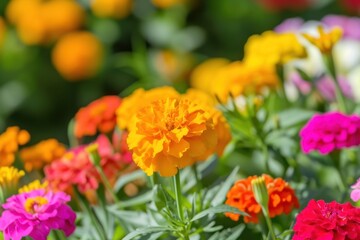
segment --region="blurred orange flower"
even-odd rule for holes
[[[186,99],[172,98],[168,98],[153,102],[137,112],[133,119],[134,123],[129,130],[129,135],[127,139],[129,149],[133,151],[133,159],[136,164],[149,175],[158,172],[161,176],[168,177],[175,175],[179,169],[189,166],[198,161],[204,160],[215,151],[217,141],[217,137],[211,117],[210,113],[199,105]]]
[[[59,39],[53,50],[52,55],[52,61],[54,65],[57,70],[65,79],[73,81],[82,80],[94,76],[100,68],[102,63],[103,53],[103,47],[101,43],[92,33],[83,31],[84,32],[76,32],[70,33],[66,35]]]
[[[99,17],[107,17],[119,19],[123,18],[129,15],[132,9],[133,1],[134,0],[95,0],[91,2],[91,8],[94,14],[95,15]]]
[[[145,91],[144,89],[140,88],[136,90],[130,95],[124,98],[121,105],[116,112],[117,118],[117,123],[120,129],[129,129],[131,124],[133,123],[132,117],[136,114],[138,110],[149,104],[155,100],[164,99],[171,97],[175,98],[181,96],[175,89],[171,87],[166,86],[164,87],[160,87]]]
[[[169,8],[186,2],[188,0],[151,0],[153,4],[157,7],[162,8]]]
[[[30,139],[30,135],[29,134],[26,130],[22,130],[21,131],[19,127],[8,127],[5,132],[0,135],[0,166],[8,166],[12,165],[15,159],[15,153],[18,151],[19,145],[23,145],[27,143]]]
[[[265,174],[261,175],[264,177],[269,196],[269,202],[268,204],[270,217],[272,218],[279,215],[284,214],[282,213],[289,214],[293,208],[299,208],[299,203],[294,191],[287,182],[280,178],[273,179],[273,178]],[[242,211],[244,211],[250,215],[249,217],[245,216],[243,221],[247,222],[258,223],[258,216],[261,212],[261,206],[256,202],[252,188],[251,183],[258,176],[251,176],[245,179],[238,180],[229,191],[227,194],[227,199],[225,203]],[[239,220],[240,216],[239,214],[231,213],[226,213],[225,215],[235,221]]]
[[[20,156],[23,162],[24,162],[24,166],[25,170],[29,172],[33,170],[38,170],[42,168],[46,165],[50,163],[54,160],[62,157],[66,150],[65,146],[57,141],[56,139],[48,139],[43,141],[42,141],[35,145],[30,147],[25,148],[20,151]]]
[[[114,129],[116,125],[116,119],[115,110],[119,107],[121,103],[121,99],[117,96],[104,96],[92,102],[87,106],[82,108],[76,113],[75,118],[75,122],[74,133],[77,138],[81,138],[85,136],[94,136],[98,131],[102,133],[111,133]]]

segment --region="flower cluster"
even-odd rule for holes
[[[15,158],[15,153],[18,151],[19,145],[23,145],[27,143],[29,141],[30,137],[29,133],[25,130],[20,130],[20,128],[18,127],[8,127],[5,132],[0,135],[0,166],[9,166],[14,162]]]
[[[329,112],[331,113],[319,114],[314,115],[302,129],[300,133],[301,141],[301,147],[304,153],[309,153],[310,151],[317,150],[322,154],[326,154],[338,149],[346,148],[360,145],[360,140],[359,136],[360,132],[360,117],[356,115],[348,116],[341,113],[335,112]]]
[[[299,208],[299,203],[294,191],[287,182],[280,178],[273,178],[269,176],[264,174],[263,176],[265,180],[266,187],[268,191],[269,199],[268,208],[270,217],[272,218],[279,215],[284,214],[282,213],[289,214],[293,208]],[[238,180],[229,191],[227,194],[227,199],[225,203],[230,206],[236,207],[240,210],[244,211],[251,216],[244,216],[244,221],[247,222],[258,223],[258,216],[261,212],[261,206],[257,202],[255,198],[251,183],[253,179],[257,179],[257,176],[251,176],[245,179]],[[226,213],[226,216],[230,217],[232,220],[237,221],[239,220],[240,216],[239,214],[231,213]]]

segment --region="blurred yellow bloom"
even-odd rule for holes
[[[66,151],[66,149],[64,145],[60,143],[55,139],[49,139],[42,141],[35,145],[30,147],[25,148],[20,151],[20,156],[24,164],[25,170],[29,172],[33,170],[38,170],[42,168],[53,161],[62,157]]]
[[[220,110],[216,109],[216,105],[217,103],[213,97],[207,93],[203,91],[196,89],[188,89],[186,93],[181,96],[184,98],[186,98],[200,105],[209,112],[214,125],[215,130],[217,135],[217,142],[216,153],[220,156],[222,155],[225,148],[230,141],[231,137],[230,127],[225,118]]]
[[[326,54],[330,54],[334,45],[341,39],[342,35],[342,29],[338,27],[333,28],[332,30],[326,33],[325,33],[324,29],[321,25],[317,28],[318,32],[318,36],[313,36],[309,34],[302,34],[302,36],[308,40],[308,41],[319,49],[321,53]]]
[[[7,198],[16,193],[18,186],[19,179],[25,175],[25,172],[21,170],[20,171],[17,169],[11,166],[12,167],[0,167],[0,189],[1,193],[0,200],[1,204]]]
[[[6,30],[6,25],[4,20],[1,16],[0,19],[0,49],[5,38]]]
[[[130,96],[123,98],[122,102],[120,106],[116,111],[117,119],[117,124],[120,129],[129,129],[131,124],[133,123],[132,117],[136,114],[138,110],[156,100],[169,98],[170,97],[175,98],[179,96],[179,94],[174,88],[165,86],[167,87],[162,87],[156,88],[146,91],[144,89],[140,88],[134,91]]]
[[[23,145],[27,143],[30,139],[30,137],[29,133],[25,130],[20,130],[19,127],[8,127],[5,132],[0,135],[0,166],[8,166],[12,165],[15,159],[15,153],[18,151],[19,145]]]
[[[46,44],[56,39],[62,35],[80,28],[85,20],[85,13],[81,6],[75,0],[51,0],[47,1],[43,0],[11,0],[6,10],[6,14],[10,22],[16,26],[19,36],[23,42],[30,45],[37,44]]]
[[[133,153],[134,162],[150,176],[156,171],[162,176],[167,177],[174,176],[180,169],[193,164],[197,161],[206,160],[215,150],[217,142],[217,137],[210,113],[197,104],[186,99],[172,98],[168,98],[153,102],[137,112],[133,119],[134,123],[134,127],[130,129],[127,141],[130,149]]]
[[[284,64],[294,59],[303,58],[307,56],[306,50],[299,42],[296,35],[292,33],[278,33],[271,31],[267,31],[259,35],[254,35],[250,37],[245,45],[245,54],[244,61],[249,63],[258,65],[259,64],[271,65],[275,66],[277,64]]]
[[[60,38],[53,50],[52,55],[52,61],[54,65],[57,70],[65,79],[73,81],[86,79],[95,75],[99,69],[101,65],[103,56],[103,47],[101,43],[94,35],[89,32],[81,31],[83,32],[76,32],[70,33]]]
[[[133,3],[133,0],[94,0],[92,1],[91,2],[91,8],[94,14],[95,15],[99,17],[107,17],[119,19],[123,18],[129,15],[131,11]]]
[[[220,69],[229,64],[230,62],[229,60],[221,58],[213,58],[203,62],[194,69],[190,77],[191,86],[198,89],[202,90],[208,93],[213,94],[213,90],[212,85],[213,87],[214,82],[218,81],[217,77]]]
[[[18,190],[18,193],[22,193],[29,192],[34,190],[43,189],[47,189],[48,185],[48,182],[46,181],[42,183],[38,180],[36,180],[22,187]]]
[[[181,4],[186,2],[188,0],[151,0],[152,3],[157,7],[165,9],[168,8],[173,7],[173,6]]]

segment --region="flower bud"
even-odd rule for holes
[[[251,182],[252,187],[255,199],[257,202],[262,208],[267,210],[268,208],[269,197],[267,189],[265,182],[265,180],[263,176],[259,177],[258,177]]]

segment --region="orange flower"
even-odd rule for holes
[[[174,88],[165,86],[167,87],[162,87],[156,88],[146,91],[141,88],[136,90],[129,96],[124,98],[121,105],[116,112],[117,118],[117,123],[120,129],[128,129],[133,122],[132,117],[136,114],[138,110],[149,104],[155,100],[164,99],[171,97],[175,98],[181,96]]]
[[[27,143],[29,141],[30,137],[29,133],[25,130],[20,130],[19,127],[8,127],[4,133],[0,135],[0,166],[8,166],[12,165],[15,159],[15,154],[18,150],[19,145],[23,145]]]
[[[208,156],[214,152],[217,142],[217,137],[210,114],[202,107],[186,99],[172,98],[168,98],[153,102],[138,111],[133,118],[134,123],[129,130],[129,135],[127,139],[129,149],[133,151],[133,159],[136,164],[149,175],[158,172],[161,176],[168,177],[175,175],[180,169],[193,164],[197,161],[206,160]]]
[[[81,138],[85,136],[94,136],[98,131],[102,133],[110,133],[114,130],[116,123],[116,119],[115,110],[119,107],[121,103],[121,99],[117,96],[105,96],[92,102],[87,106],[82,108],[76,113],[75,118],[75,135],[77,138]]]
[[[91,2],[91,8],[94,14],[95,15],[99,17],[109,17],[119,19],[123,18],[127,16],[128,16],[131,11],[133,3],[133,0],[95,0]]]
[[[165,9],[168,8],[181,4],[186,2],[188,0],[151,0],[153,4],[157,7]]]
[[[52,55],[52,61],[54,65],[57,70],[65,79],[74,81],[89,78],[95,75],[99,69],[102,63],[103,47],[101,43],[94,35],[89,32],[82,31],[84,32],[76,32],[70,33],[60,38],[53,50]]]
[[[32,147],[25,148],[20,151],[20,156],[24,163],[25,170],[29,172],[35,169],[40,169],[44,166],[52,162],[53,160],[61,158],[66,151],[66,149],[64,145],[60,143],[55,139],[49,139],[40,142]]]
[[[280,178],[273,179],[273,178],[265,174],[261,175],[264,177],[269,196],[269,202],[268,204],[270,217],[272,218],[279,215],[284,214],[282,213],[289,214],[293,208],[299,208],[299,203],[294,191],[287,182]],[[247,222],[258,223],[258,216],[261,212],[261,207],[256,201],[252,190],[251,181],[257,178],[257,176],[251,176],[246,179],[238,180],[230,190],[227,194],[226,204],[237,208],[242,211],[244,211],[250,215],[250,217],[245,216],[243,221]],[[230,213],[226,213],[225,215],[235,221],[239,221],[240,215],[238,214]]]

